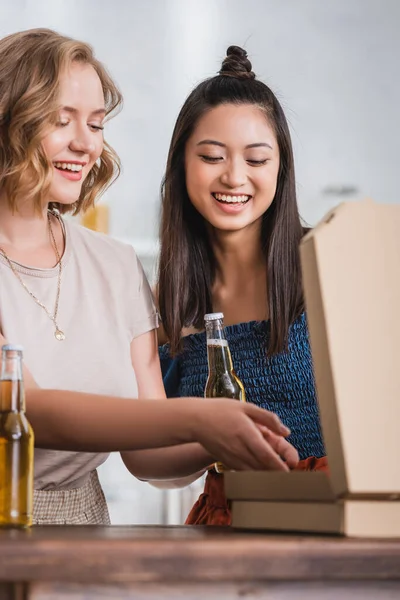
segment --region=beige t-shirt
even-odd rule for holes
[[[58,341],[54,335],[55,327],[43,309],[28,295],[0,252],[0,328],[7,341],[23,345],[25,362],[39,386],[44,388],[88,392],[133,398],[137,397],[137,385],[130,355],[130,344],[133,339],[158,326],[157,314],[148,282],[132,247],[65,220],[66,245],[62,263],[62,278],[57,322],[66,337],[64,341]],[[79,487],[87,481],[89,473],[105,461],[109,454],[59,451],[35,449],[35,489],[69,489]],[[52,314],[57,291],[58,267],[47,269],[30,268],[14,263],[24,282]]]

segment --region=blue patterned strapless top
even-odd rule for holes
[[[310,456],[322,457],[325,453],[320,424],[306,317],[303,313],[290,327],[288,340],[289,344],[288,350],[268,358],[266,352],[269,336],[270,326],[269,321],[258,322],[254,321],[225,327],[225,333],[229,343],[235,371],[244,384],[247,401],[274,412],[291,431],[289,441],[297,448],[301,460]],[[184,346],[183,352],[173,359],[169,356],[169,348],[168,344],[159,348],[164,383],[168,397],[187,396],[203,396],[208,373],[206,339],[205,331],[183,338]]]

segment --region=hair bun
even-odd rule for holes
[[[223,62],[218,75],[234,77],[238,79],[255,79],[255,74],[252,70],[252,65],[247,56],[247,52],[239,46],[230,46],[227,50],[226,57]]]

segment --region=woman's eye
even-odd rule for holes
[[[64,121],[60,120],[58,121],[57,122],[57,126],[60,127],[64,127],[68,125],[69,123],[69,121]]]
[[[223,159],[223,157],[217,157],[204,155],[200,155],[200,156],[203,160],[207,162],[214,163],[219,161]]]
[[[92,128],[90,129],[92,129],[96,131],[102,131],[104,130],[104,126],[99,125],[95,125],[93,124],[88,126]]]
[[[258,166],[265,165],[268,161],[268,159],[258,160],[254,160],[248,159],[247,161],[250,165],[254,166]]]

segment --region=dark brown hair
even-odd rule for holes
[[[263,83],[256,79],[246,52],[239,47],[230,46],[218,75],[200,83],[187,98],[179,114],[172,136],[162,188],[162,208],[160,234],[161,249],[160,253],[158,286],[160,314],[173,354],[181,348],[180,340],[183,327],[193,326],[202,330],[204,314],[213,311],[211,292],[216,270],[216,263],[207,232],[205,221],[192,204],[188,196],[185,180],[185,147],[199,120],[206,112],[222,104],[255,105],[263,111],[276,136],[280,155],[280,164],[274,201],[263,216],[260,242],[267,258],[268,298],[271,330],[268,354],[274,354],[286,349],[289,326],[304,309],[299,253],[298,249],[303,230],[297,207],[293,153],[288,125],[282,108],[273,92]]]
[[[34,29],[12,34],[0,40],[0,186],[5,190],[11,207],[16,208],[17,198],[21,196],[32,201],[37,209],[41,209],[51,183],[52,167],[42,148],[41,141],[56,119],[60,75],[64,69],[75,62],[91,65],[97,73],[102,85],[105,102],[106,114],[109,115],[122,104],[122,96],[104,67],[94,56],[92,48],[86,44],[61,35],[48,29]],[[63,213],[72,211],[76,214],[92,206],[95,200],[118,176],[120,169],[118,156],[108,144],[104,142],[104,147],[98,162],[92,168],[83,184],[78,201],[72,205],[51,205]]]

